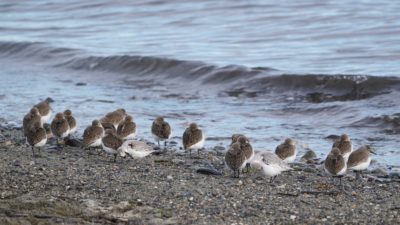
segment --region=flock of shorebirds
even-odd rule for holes
[[[122,157],[143,158],[156,151],[152,147],[141,141],[135,140],[136,132],[136,124],[131,116],[127,115],[126,111],[121,108],[107,114],[99,120],[93,120],[91,125],[84,129],[82,147],[90,149],[100,147],[107,153],[114,155],[114,162],[118,154]],[[273,181],[280,173],[291,169],[290,164],[295,160],[297,153],[295,142],[288,137],[283,143],[276,147],[275,152],[255,152],[252,147],[248,138],[241,134],[233,134],[231,143],[225,155],[225,163],[233,172],[233,177],[240,177],[240,172],[249,171],[250,167],[260,170]],[[62,113],[57,113],[50,124],[46,123],[50,118],[52,113],[50,105],[51,100],[49,98],[37,104],[23,118],[23,129],[27,142],[32,148],[33,156],[35,156],[34,148],[39,148],[45,145],[48,139],[55,137],[58,141],[68,137],[76,132],[77,124],[70,110],[66,110]],[[370,153],[375,154],[368,145],[362,146],[354,151],[349,135],[343,134],[339,139],[335,141],[330,152],[324,162],[324,169],[329,175],[341,178],[349,170],[355,171],[358,179],[361,172],[367,168],[371,161]],[[199,149],[203,148],[205,139],[202,131],[194,122],[184,131],[182,138],[183,148],[191,153],[193,149],[199,153]],[[164,150],[166,150],[166,142],[171,136],[171,126],[161,116],[154,120],[151,128],[152,134],[160,147],[160,141],[164,141]]]

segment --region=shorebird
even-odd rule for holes
[[[102,144],[102,139],[105,134],[105,132],[101,124],[98,120],[93,120],[92,123],[92,125],[88,127],[84,130],[83,136],[83,140],[82,144],[84,148],[88,148],[101,146]]]
[[[119,152],[121,157],[125,158],[126,156],[127,155],[131,157],[132,158],[141,158],[145,157],[154,152],[153,148],[144,142],[143,141],[131,140],[127,140],[118,148],[118,152]]]
[[[126,116],[126,112],[125,109],[121,108],[107,114],[99,121],[102,123],[103,127],[106,127],[111,124],[117,131],[119,124],[123,122]]]
[[[114,155],[114,162],[116,162],[116,158],[118,153],[118,149],[120,148],[123,143],[122,139],[118,137],[114,131],[112,130],[106,130],[106,134],[105,135],[102,139],[102,146],[106,153]]]
[[[170,138],[171,134],[171,128],[168,122],[165,121],[163,117],[157,117],[154,121],[151,129],[153,136],[155,140],[158,144],[159,147],[160,145],[160,141],[164,141],[164,149],[166,149],[166,140],[168,140]]]
[[[41,127],[42,125],[41,117],[39,111],[36,107],[33,107],[28,114],[25,115],[23,119],[23,125],[24,135],[26,136],[30,129],[31,129],[34,127]]]
[[[45,124],[44,122],[43,127],[46,131],[47,139],[51,139],[53,137],[53,133],[52,133],[50,124],[46,123]]]
[[[32,148],[32,153],[34,158],[35,154],[34,149],[36,146],[39,150],[39,154],[40,152],[40,148],[46,144],[47,140],[46,130],[43,127],[37,126],[30,128],[26,135],[27,141]]]
[[[325,171],[334,178],[339,176],[340,180],[340,185],[342,185],[342,176],[345,174],[347,169],[346,162],[339,149],[337,148],[333,148],[325,160],[324,165]],[[344,188],[343,185],[342,188]]]
[[[199,129],[196,123],[191,123],[188,128],[184,131],[182,139],[183,143],[184,150],[189,150],[190,156],[192,150],[197,150],[198,155],[199,153],[199,149],[201,149],[204,145],[204,143],[205,139],[201,129]]]
[[[132,116],[126,116],[124,121],[118,126],[117,133],[123,140],[126,140],[135,138],[136,134],[136,124],[133,120]]]
[[[47,98],[43,101],[42,101],[34,106],[34,107],[38,108],[39,112],[41,116],[41,118],[42,124],[48,121],[49,121],[50,118],[52,113],[52,108],[50,107],[50,103],[54,101],[50,98]]]
[[[365,145],[352,152],[349,157],[347,163],[347,169],[355,171],[356,175],[356,179],[360,179],[360,174],[362,177],[362,171],[366,169],[367,169],[370,164],[371,160],[371,157],[370,153],[375,154],[377,154],[367,145]]]
[[[236,143],[239,137],[242,136],[246,136],[242,134],[233,134],[231,138],[231,142],[230,146],[235,143]]]
[[[277,146],[275,150],[275,154],[285,162],[290,163],[294,161],[296,157],[297,153],[295,144],[293,140],[289,138],[288,138],[286,139],[285,139],[284,143],[281,144]]]
[[[353,150],[351,141],[348,135],[346,134],[342,134],[340,138],[341,139],[336,140],[333,144],[332,148],[337,148],[339,149],[341,154],[345,160],[346,162],[348,159],[348,158],[352,151]]]
[[[248,171],[249,173],[250,163],[254,156],[254,152],[252,147],[248,139],[243,135],[242,135],[237,138],[237,143],[241,144],[240,145],[241,150],[244,152],[246,159],[246,163],[247,173]]]
[[[291,167],[284,161],[275,154],[272,152],[260,152],[256,154],[251,162],[251,167],[253,167],[257,169],[262,169],[263,174],[268,177],[270,177],[270,183],[272,183],[278,175],[282,172],[286,171],[291,170]]]
[[[246,157],[243,151],[241,150],[240,145],[240,144],[236,142],[237,143],[232,144],[229,149],[226,153],[225,156],[225,161],[228,167],[233,170],[234,173],[232,177],[239,178],[240,174],[240,170],[241,170],[245,167],[246,163]],[[237,173],[237,177],[236,175]]]
[[[67,135],[70,135],[76,132],[77,126],[76,120],[72,115],[72,111],[68,109],[64,111],[64,116],[67,121],[69,125],[69,134]]]
[[[67,137],[69,133],[69,126],[68,122],[65,118],[63,114],[64,113],[57,113],[50,126],[51,126],[51,130],[54,136],[57,137],[58,140]]]

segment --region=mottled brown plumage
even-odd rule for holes
[[[341,135],[340,139],[335,141],[332,146],[332,148],[337,148],[339,149],[341,153],[345,158],[348,157],[352,150],[352,144],[350,139],[347,134],[342,134],[344,135]]]
[[[86,128],[83,135],[83,141],[82,143],[83,147],[93,147],[100,146],[101,144],[101,140],[104,135],[104,130],[101,124],[98,120],[93,120],[92,123],[92,125]]]
[[[250,162],[254,155],[254,152],[250,143],[248,139],[243,135],[239,137],[238,137],[237,141],[240,145],[241,150],[244,152],[247,162]]]
[[[240,173],[240,170],[245,166],[246,162],[246,158],[244,152],[241,150],[240,145],[239,143],[234,143],[225,154],[225,161],[228,167],[233,170],[234,174],[234,178],[235,177],[239,177]]]
[[[53,137],[53,135],[51,129],[50,124],[46,123],[42,125],[44,126],[43,127],[46,131],[47,139],[49,139]]]
[[[118,128],[119,124],[123,122],[126,116],[126,110],[121,108],[109,113],[107,113],[105,117],[104,117],[100,120],[102,124],[112,124],[115,128],[116,129]]]
[[[345,160],[341,154],[339,149],[337,148],[333,148],[329,155],[327,157],[324,164],[325,168],[326,171],[333,176],[343,175],[345,173],[346,169],[346,164]]]
[[[43,117],[47,115],[51,112],[51,109],[50,104],[51,100],[52,99],[48,98],[43,101],[42,101],[34,106],[34,107],[38,108],[40,115]]]
[[[356,167],[356,166],[361,164],[362,163],[368,163],[366,166],[366,168],[369,164],[370,163],[367,162],[371,160],[370,157],[371,150],[369,146],[365,145],[367,146],[362,146],[350,154],[347,164],[347,166],[350,170],[352,167]]]
[[[44,146],[46,144],[47,138],[46,131],[43,127],[37,126],[36,127],[32,127],[32,128],[28,130],[27,135],[27,142],[28,142],[30,146],[31,144],[33,156],[35,156],[34,149],[34,147],[39,147],[39,151],[40,151],[40,147]]]
[[[166,121],[165,122],[163,117],[159,117],[155,119],[152,125],[151,131],[155,138],[155,139],[158,143],[158,145],[160,145],[159,143],[160,139],[161,141],[169,139],[171,134],[171,128],[169,124]],[[166,142],[163,143],[166,145]]]
[[[68,123],[70,131],[69,130],[69,134],[71,134],[75,132],[77,127],[76,119],[72,116],[72,111],[68,109],[64,111],[64,116]]]
[[[229,145],[231,145],[237,142],[238,138],[242,136],[247,137],[245,135],[241,134],[233,134],[231,138],[231,144]]]
[[[23,119],[23,125],[24,135],[26,136],[29,130],[33,128],[34,127],[40,127],[42,126],[41,117],[37,108],[35,107],[33,107],[28,114],[25,115]]]
[[[51,130],[54,136],[60,138],[65,138],[68,134],[69,130],[69,126],[68,122],[64,117],[63,113],[57,113],[51,124]]]
[[[125,120],[118,126],[117,133],[122,139],[133,139],[136,133],[136,124],[137,123],[133,122],[133,118],[130,116],[126,116]]]
[[[294,160],[296,156],[296,147],[293,140],[289,138],[287,138],[283,143],[277,146],[275,150],[275,154],[284,161],[289,163],[294,161]]]
[[[204,142],[203,138],[203,134],[201,129],[199,129],[196,123],[191,123],[189,127],[184,131],[182,140],[183,142],[183,146],[185,150],[189,150],[191,155],[192,148],[198,150],[203,147],[203,142]]]
[[[120,138],[118,136],[113,130],[107,130],[105,135],[102,139],[102,145],[104,150],[109,154],[113,154],[114,156],[114,161],[115,163],[116,159],[118,151],[117,151],[119,147],[123,144],[123,140]]]

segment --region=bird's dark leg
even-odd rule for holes
[[[360,175],[359,171],[355,171],[356,175],[356,180],[359,180],[360,179]]]
[[[164,150],[168,149],[167,148],[167,141],[165,139],[164,144]]]
[[[31,156],[35,157],[34,146],[32,146],[32,153],[33,155]]]
[[[160,147],[160,142],[161,141],[157,140],[158,144],[158,147]]]
[[[199,157],[200,154],[200,152],[199,154],[200,150],[198,147],[197,152]]]
[[[237,178],[240,178],[240,170],[238,168],[237,173]]]
[[[249,173],[250,169],[250,163],[246,163],[246,172]]]
[[[114,164],[116,162],[117,154],[114,154]]]
[[[275,179],[277,176],[273,176],[272,178],[271,176],[270,183],[273,183]]]

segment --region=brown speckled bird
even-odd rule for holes
[[[117,133],[121,139],[125,140],[131,139],[135,138],[136,134],[136,124],[133,120],[132,116],[126,116],[125,120],[118,126]]]
[[[24,135],[26,136],[29,130],[35,127],[40,127],[42,126],[41,117],[37,108],[35,107],[33,107],[28,114],[25,115],[23,119],[23,127]]]
[[[254,156],[254,152],[252,147],[248,139],[244,135],[237,137],[237,143],[241,144],[240,145],[241,150],[244,152],[246,159],[246,164],[247,172],[249,172],[250,167],[250,163]]]
[[[72,115],[72,111],[68,109],[64,111],[64,116],[67,121],[69,125],[69,135],[70,135],[76,132],[77,126],[76,120]]]
[[[117,134],[112,130],[106,130],[106,134],[105,135],[102,139],[102,146],[106,153],[114,155],[114,162],[116,162],[116,158],[118,153],[118,148],[120,148],[123,143],[123,140],[117,136]]]
[[[198,155],[199,153],[199,149],[201,149],[204,145],[204,137],[201,129],[199,129],[196,123],[191,123],[188,128],[184,131],[182,140],[183,142],[183,146],[185,150],[189,150],[191,156],[191,151],[193,150],[197,150]]]
[[[348,135],[346,134],[342,134],[344,135],[341,135],[340,139],[336,140],[333,144],[332,148],[337,148],[340,150],[341,154],[344,158],[345,158],[346,162],[353,149],[352,148],[352,144],[350,139]]]
[[[347,165],[346,167],[346,162],[344,158],[341,154],[339,149],[337,148],[333,148],[325,160],[324,165],[325,171],[333,177],[339,177],[340,179],[340,184],[342,184],[342,179],[341,181],[342,176],[346,173]]]
[[[92,123],[92,125],[88,127],[84,130],[82,146],[85,148],[97,147],[102,145],[102,139],[105,134],[105,132],[101,124],[98,120],[93,120]]]
[[[119,124],[123,122],[126,116],[126,112],[125,109],[121,108],[107,114],[99,121],[102,123],[103,127],[108,127],[111,123],[114,127],[117,131]]]
[[[35,155],[34,148],[37,147],[38,147],[40,153],[40,148],[46,144],[47,140],[46,130],[42,127],[38,126],[34,127],[33,127],[27,131],[27,141],[32,148],[32,153],[34,157]]]
[[[159,117],[155,119],[152,125],[151,131],[155,140],[158,144],[159,147],[160,145],[160,141],[164,141],[164,149],[166,149],[166,140],[168,140],[170,138],[171,134],[171,128],[168,122],[165,121],[163,117]]]
[[[285,139],[284,143],[283,143],[276,147],[275,152],[275,154],[285,162],[290,163],[294,161],[296,157],[297,153],[295,144],[293,140],[289,138],[288,138],[286,139]]]
[[[243,169],[246,164],[246,158],[244,152],[241,150],[240,145],[239,143],[234,143],[225,154],[225,161],[228,167],[233,170],[234,174],[232,175],[236,178],[239,178],[240,174],[240,170]]]
[[[69,126],[68,122],[65,118],[63,114],[64,113],[57,113],[51,124],[51,130],[54,136],[58,138],[58,139],[62,139],[68,136],[69,132]]]
[[[50,106],[50,103],[54,101],[50,98],[47,98],[43,101],[42,101],[34,106],[34,107],[38,108],[39,112],[39,113],[41,116],[42,124],[48,121],[49,121],[50,118],[52,113],[52,110]]]
[[[367,169],[371,162],[371,157],[370,153],[375,154],[376,154],[371,148],[370,146],[366,145],[365,145],[352,152],[349,157],[347,163],[347,169],[355,171],[356,175],[356,179],[359,179],[362,174],[363,170]]]

